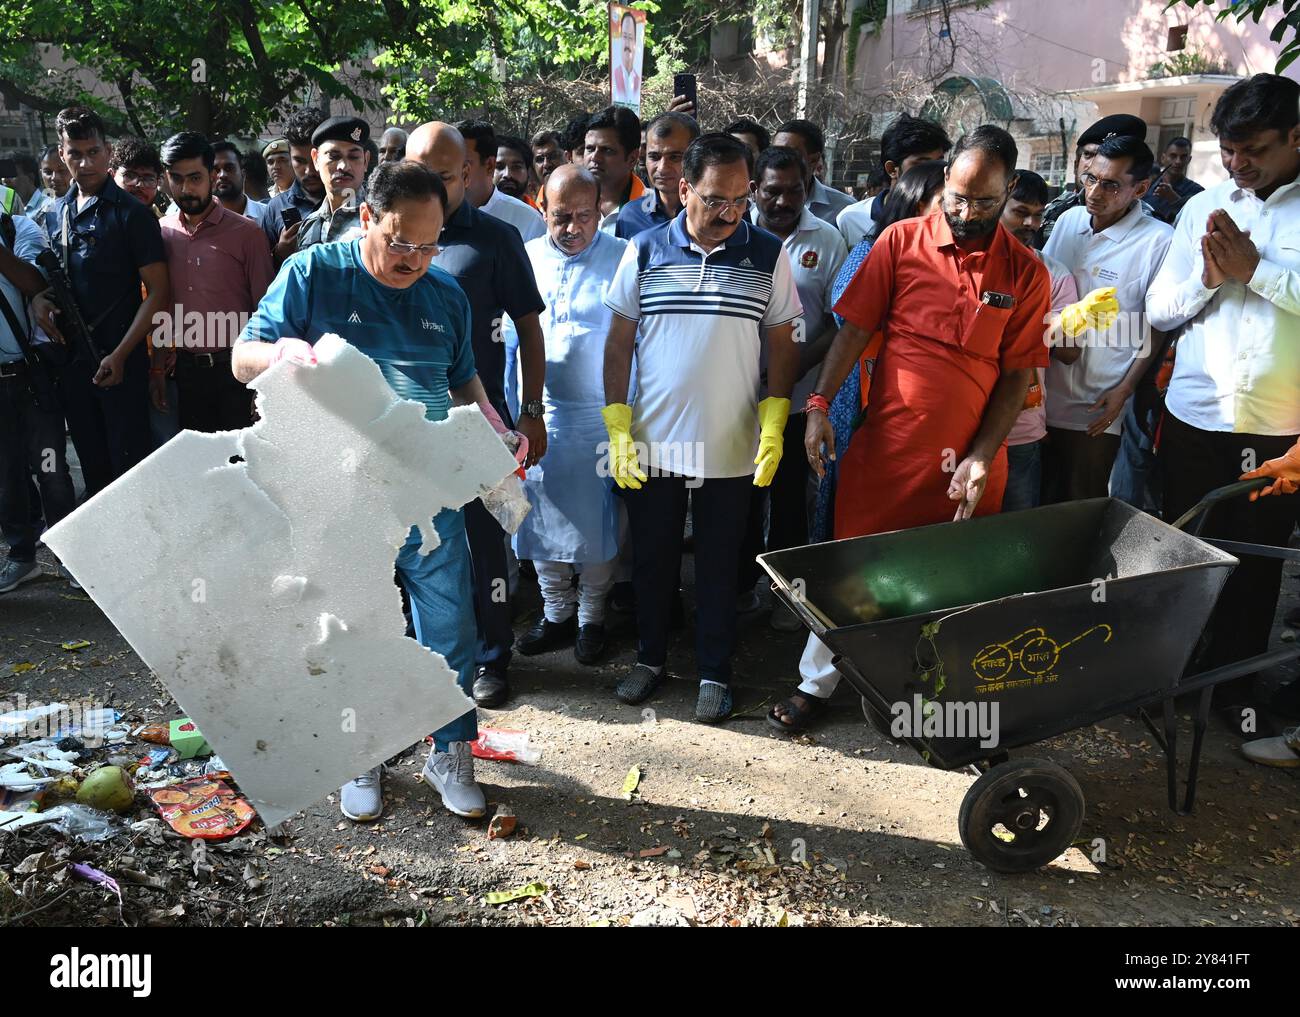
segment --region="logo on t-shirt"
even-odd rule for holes
[[[752,261],[747,257],[740,262],[738,267],[745,268],[754,268]]]
[[[421,317],[421,326],[426,330],[434,330],[445,335],[445,327],[441,324]]]
[[[353,311],[350,315],[348,319],[348,323],[361,323],[361,320],[357,312]]]
[[[805,268],[811,269],[816,267],[819,261],[819,256],[817,252],[812,250],[807,250],[801,256],[800,261],[801,265]]]

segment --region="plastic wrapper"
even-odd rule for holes
[[[521,731],[486,728],[480,728],[478,739],[471,744],[472,754],[478,758],[525,763],[529,765],[535,765],[541,761],[541,750],[531,745],[529,733]]]
[[[188,838],[219,839],[239,833],[251,823],[255,815],[253,808],[222,781],[206,777],[199,777],[172,785],[151,790],[149,794],[164,820],[178,833]]]
[[[516,474],[511,474],[498,484],[482,493],[480,497],[483,505],[508,534],[515,534],[532,507],[525,494],[522,481]]]
[[[52,826],[62,834],[90,842],[95,842],[126,834],[127,825],[117,817],[105,812],[80,804],[58,805],[39,814],[41,821],[49,821],[53,816]]]

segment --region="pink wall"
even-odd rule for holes
[[[1273,22],[1238,24],[1234,19],[1218,24],[1209,9],[1165,11],[1163,0],[997,0],[985,8],[957,7],[952,11],[953,36],[958,50],[953,73],[995,77],[1013,91],[1060,91],[1113,82],[1145,79],[1151,64],[1165,59],[1168,26],[1188,25],[1187,48],[1220,60],[1235,74],[1272,71],[1278,47],[1267,38]],[[896,74],[908,71],[930,77],[940,73],[947,58],[947,42],[938,38],[939,17],[896,13],[886,20],[878,37],[865,32],[857,56],[855,73],[859,86],[873,91],[884,87]],[[892,0],[895,12],[911,10],[914,0]],[[1285,73],[1300,80],[1300,67],[1294,65]]]

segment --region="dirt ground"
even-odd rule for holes
[[[931,769],[910,749],[882,739],[864,723],[858,698],[844,685],[812,735],[792,740],[767,726],[765,707],[791,689],[804,637],[770,630],[765,609],[744,618],[736,664],[737,716],[714,728],[695,723],[690,627],[677,635],[669,663],[675,679],[646,707],[624,707],[611,694],[618,676],[634,659],[631,620],[611,616],[611,656],[601,668],[583,668],[568,651],[514,661],[512,699],[503,710],[481,712],[482,725],[525,730],[543,754],[539,766],[479,761],[477,771],[491,801],[514,810],[520,827],[511,839],[488,840],[486,823],[456,819],[417,778],[425,749],[410,752],[387,775],[387,812],[373,825],[343,821],[332,797],[292,820],[275,839],[258,826],[195,861],[190,843],[147,821],[132,836],[85,846],[46,829],[0,836],[0,924],[558,925],[1300,925],[1300,772],[1261,768],[1242,760],[1233,735],[1211,722],[1195,814],[1181,818],[1166,807],[1163,757],[1141,723],[1120,717],[1014,754],[1046,756],[1070,769],[1089,802],[1078,846],[1047,869],[1028,876],[1001,876],[984,869],[961,847],[955,817],[974,774]],[[175,704],[89,599],[55,576],[47,554],[47,577],[0,598],[0,699],[97,698],[137,721],[175,717]],[[107,890],[68,877],[68,861],[85,861],[118,878],[125,896],[122,911]],[[541,883],[539,894],[494,906],[486,894]],[[523,632],[538,607],[535,587],[525,585],[517,630]],[[1281,611],[1295,605],[1300,584],[1289,566]],[[634,765],[642,775],[631,801],[621,791]],[[140,795],[132,820],[157,815]],[[70,653],[60,647],[67,640],[89,640],[91,647]],[[1184,754],[1191,724],[1183,718]]]

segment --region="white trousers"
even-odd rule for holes
[[[579,625],[603,624],[606,599],[613,584],[617,558],[606,562],[574,564],[563,562],[535,560],[534,564],[544,604],[545,618],[552,622],[565,622],[577,611]],[[574,583],[574,572],[578,572],[578,583]]]
[[[842,676],[832,663],[833,653],[825,644],[810,632],[799,666],[801,682],[797,689],[801,693],[823,699],[829,698],[837,687]]]

